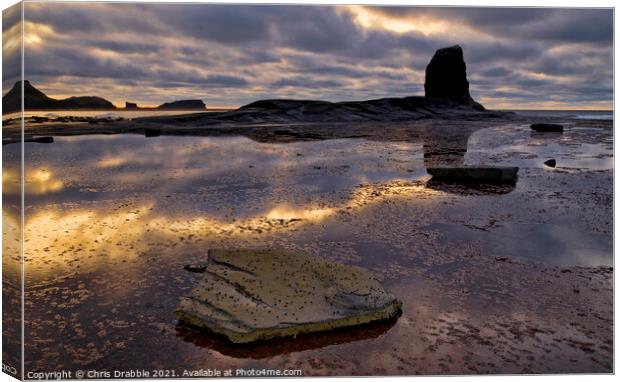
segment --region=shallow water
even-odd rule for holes
[[[196,110],[128,110],[120,109],[118,110],[62,110],[40,111],[27,111],[23,113],[25,118],[36,116],[41,117],[54,118],[71,116],[76,117],[110,118],[118,118],[131,119],[143,117],[177,115],[196,113]],[[4,114],[2,119],[17,118],[21,115],[18,113],[12,113],[10,114]],[[222,111],[222,109],[207,109],[207,110],[197,112],[215,112]]]
[[[514,112],[517,114],[530,117],[548,117],[584,120],[588,119],[593,120],[613,120],[613,110],[506,110]]]
[[[273,144],[256,142],[244,137],[145,137],[134,135],[56,137],[53,144],[26,143],[26,286],[30,301],[45,302],[27,306],[29,367],[39,369],[53,365],[108,368],[131,358],[137,365],[198,367],[206,358],[222,366],[310,367],[313,374],[344,375],[358,372],[380,374],[539,370],[599,370],[589,361],[571,366],[563,363],[574,350],[569,343],[540,357],[556,357],[529,369],[520,368],[518,358],[503,368],[482,363],[452,370],[444,356],[455,357],[456,349],[430,350],[424,338],[439,341],[447,335],[435,320],[440,316],[451,334],[499,309],[480,301],[512,301],[508,312],[530,312],[529,324],[563,327],[565,315],[547,311],[549,304],[533,309],[508,280],[518,274],[530,289],[539,282],[540,272],[560,266],[612,266],[611,204],[613,156],[612,131],[569,126],[563,136],[535,136],[526,126],[504,125],[473,132],[459,160],[468,165],[519,165],[518,185],[502,192],[435,188],[428,185],[425,154],[442,151],[436,143],[420,141],[397,142],[350,139]],[[282,352],[232,349],[208,337],[184,332],[175,327],[171,313],[180,295],[189,289],[197,276],[183,270],[183,265],[203,260],[208,248],[262,247],[267,246],[303,250],[320,257],[362,266],[374,272],[405,304],[403,316],[391,326],[284,346]],[[360,367],[350,354],[371,360],[383,351],[391,355],[375,370]],[[18,198],[20,191],[11,187],[9,172],[3,180],[7,199]],[[544,284],[538,291],[551,300],[557,291]],[[517,272],[502,268],[489,276],[484,270],[502,266],[520,267]],[[551,156],[559,161],[555,170],[541,164]],[[574,273],[552,278],[569,286]],[[18,145],[6,145],[4,155],[14,155]],[[474,353],[494,352],[481,343]],[[532,345],[521,344],[523,352],[537,352]],[[579,297],[595,304],[584,290]],[[399,361],[398,354],[409,354],[409,361]],[[423,357],[436,360],[429,368]],[[414,345],[401,343],[408,336]],[[340,367],[328,359],[341,359]]]

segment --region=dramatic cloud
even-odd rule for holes
[[[278,97],[347,100],[422,94],[425,68],[435,49],[459,43],[464,49],[473,96],[490,108],[611,108],[613,92],[613,14],[611,9],[369,7],[363,6],[304,6],[98,3],[41,3],[25,3],[25,76],[50,96],[99,95],[120,105],[127,101],[151,105],[182,98],[201,98],[209,105],[240,105],[257,99]],[[4,46],[3,91],[8,91],[19,74],[19,46]],[[11,9],[3,14],[5,39],[20,35],[19,13]]]

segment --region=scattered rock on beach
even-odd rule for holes
[[[556,167],[556,160],[554,159],[550,159],[546,161],[545,160],[544,164],[550,167]]]
[[[299,334],[317,332],[360,325],[392,318],[400,314],[401,302],[383,289],[370,273],[358,267],[321,260],[304,253],[268,250],[220,250],[210,251],[204,277],[199,281],[188,295],[182,297],[174,313],[179,322],[211,331],[225,336],[234,343],[245,343],[281,337],[293,337]]]
[[[518,167],[430,167],[426,170],[433,177],[432,180],[436,181],[456,183],[478,183],[501,184],[516,184],[517,180]]]
[[[189,264],[184,266],[184,269],[190,272],[199,273],[204,273],[206,270],[206,264]]]
[[[530,126],[532,130],[539,132],[559,132],[559,133],[563,132],[563,126],[559,124],[545,123],[535,123]]]

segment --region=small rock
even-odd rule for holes
[[[530,126],[532,130],[539,132],[557,132],[562,133],[563,131],[563,126],[558,124],[544,123],[535,123]]]
[[[189,264],[184,266],[184,269],[191,272],[198,273],[203,273],[205,272],[207,267],[206,264]]]
[[[544,164],[550,167],[556,167],[556,160],[554,159],[550,159],[546,161],[545,160]]]

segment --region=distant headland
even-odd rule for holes
[[[385,98],[361,101],[339,102],[332,102],[317,100],[271,99],[256,101],[232,111],[220,113],[203,113],[192,117],[192,123],[233,123],[238,122],[251,123],[334,122],[387,121],[410,120],[433,118],[451,119],[468,118],[492,118],[505,114],[488,111],[471,97],[462,47],[455,45],[437,50],[426,68],[424,85],[425,95],[399,98]],[[99,97],[72,97],[60,100],[50,98],[36,88],[28,81],[24,81],[24,92],[25,110],[70,109],[133,110],[206,110],[205,104],[200,100],[181,100],[163,104],[155,108],[140,108],[137,103],[126,102],[124,109],[117,109],[111,102]],[[21,82],[17,82],[13,88],[3,98],[3,113],[18,112],[21,105]],[[177,122],[174,117],[168,117],[173,124]],[[187,118],[182,118],[183,123],[188,122]]]
[[[25,80],[23,84],[24,88],[24,108],[26,111],[31,110],[124,110],[117,107],[109,101],[103,98],[95,96],[87,96],[71,97],[64,99],[55,99],[48,96],[31,84],[30,80]],[[134,103],[126,102],[125,110],[192,110],[202,111],[206,110],[206,106],[202,100],[178,100],[180,101],[169,102],[153,108],[143,108]],[[9,92],[2,97],[3,114],[18,112],[21,108],[21,91],[22,81],[17,81]]]

